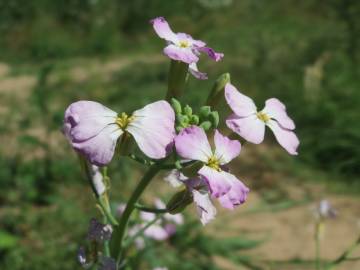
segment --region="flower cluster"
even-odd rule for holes
[[[220,61],[224,54],[216,52],[202,41],[193,39],[190,35],[183,33],[174,33],[167,22],[162,16],[151,20],[154,29],[158,36],[168,42],[163,52],[171,59],[167,99],[153,102],[131,113],[122,112],[118,113],[97,102],[84,100],[72,103],[65,111],[63,132],[73,148],[86,160],[87,174],[94,193],[104,218],[112,227],[92,220],[88,240],[108,244],[107,256],[93,260],[100,262],[101,269],[114,269],[121,264],[126,241],[132,239],[140,249],[144,244],[143,237],[159,240],[165,240],[175,233],[176,225],[184,223],[180,212],[189,204],[194,202],[201,222],[204,225],[215,218],[217,211],[213,203],[216,199],[222,207],[231,210],[245,202],[250,189],[230,171],[228,164],[240,155],[242,146],[240,138],[254,144],[258,144],[264,141],[266,125],[271,129],[278,143],[291,155],[297,155],[299,140],[295,133],[295,124],[288,115],[284,104],[276,98],[267,99],[264,107],[260,112],[250,97],[239,92],[230,82],[230,74],[224,74],[217,80],[205,104],[199,108],[197,115],[189,105],[183,107],[178,99],[182,95],[188,72],[200,79],[206,79],[207,75],[196,69],[200,54],[204,53],[214,60]],[[110,179],[107,175],[106,167],[112,160],[117,149],[121,154],[132,158],[149,168],[142,178],[126,205],[117,210],[121,213],[119,221],[113,217],[108,195],[109,183]],[[166,205],[160,201],[155,202],[157,209],[144,208],[139,214],[140,223],[125,230],[132,213],[137,208],[137,203],[142,193],[155,175],[163,169],[171,170],[165,180],[177,187],[182,185],[182,190],[175,194]],[[214,108],[221,97],[225,99],[232,112],[224,121],[232,136],[226,136],[217,129],[222,118]],[[79,251],[78,261],[86,268],[89,264],[83,249]],[[126,146],[136,144],[144,156],[138,156]],[[324,206],[319,215],[330,211]],[[159,212],[165,213],[162,218],[158,219]]]

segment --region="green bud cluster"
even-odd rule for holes
[[[172,97],[171,103],[176,115],[176,131],[179,132],[184,128],[192,125],[196,125],[202,128],[206,131],[212,128],[217,128],[219,121],[219,115],[217,111],[212,111],[210,106],[202,106],[198,114],[194,114],[192,108],[188,105],[182,106],[180,102],[176,99]]]

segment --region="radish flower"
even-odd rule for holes
[[[220,61],[224,55],[220,53],[215,52],[212,48],[206,46],[206,43],[200,40],[196,40],[192,38],[189,34],[181,33],[174,33],[171,29],[167,21],[162,17],[158,17],[150,21],[152,24],[155,31],[159,37],[167,41],[167,45],[164,49],[164,52],[170,59],[183,62],[189,65],[189,70],[196,78],[201,79],[207,79],[206,73],[199,72],[197,68],[196,64],[199,60],[199,56],[202,52],[207,54],[211,58],[216,61]]]
[[[158,101],[145,106],[145,107],[136,111],[130,116],[125,113],[120,114],[120,115],[99,103],[91,101],[78,101],[70,105],[66,110],[65,115],[63,131],[74,149],[84,155],[93,165],[102,166],[108,164],[112,159],[118,139],[125,134],[131,134],[144,154],[153,159],[160,159],[166,157],[171,149],[175,132],[174,126],[175,116],[174,112],[169,103],[165,101]]]
[[[175,138],[175,145],[178,155],[185,159],[192,160],[197,160],[202,162],[203,166],[198,172],[199,177],[205,181],[209,189],[211,196],[218,198],[223,207],[231,209],[245,202],[249,189],[238,179],[233,175],[225,170],[225,165],[240,154],[241,146],[238,141],[229,139],[216,130],[215,131],[214,141],[215,145],[215,151],[212,151],[209,142],[203,129],[196,126],[192,126],[182,130]]]
[[[240,93],[232,84],[228,83],[225,87],[225,97],[228,104],[234,113],[227,118],[226,123],[228,127],[246,140],[255,144],[259,144],[264,140],[265,126],[268,126],[273,132],[277,141],[286,151],[292,155],[297,155],[297,148],[299,144],[299,140],[294,132],[295,126],[293,121],[287,114],[285,105],[275,98],[271,98],[266,101],[264,109],[258,112],[255,104],[250,98]]]

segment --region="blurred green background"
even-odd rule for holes
[[[246,213],[233,215],[243,229],[229,230],[235,235],[247,235],[252,225],[240,224],[249,214],[263,218],[275,218],[278,212],[290,221],[309,212],[309,205],[324,197],[333,199],[338,206],[347,209],[342,221],[334,221],[345,242],[329,252],[324,251],[326,259],[334,258],[359,232],[359,226],[354,224],[359,221],[360,163],[360,2],[348,0],[276,0],[195,0],[191,1],[135,0],[66,0],[60,1],[38,0],[0,0],[0,269],[78,269],[75,259],[76,249],[83,242],[89,219],[97,214],[94,201],[80,171],[75,155],[60,132],[64,110],[70,103],[80,99],[96,100],[119,112],[133,110],[165,96],[169,60],[161,54],[165,43],[155,35],[149,20],[158,16],[165,16],[175,32],[185,32],[208,43],[212,48],[225,54],[223,62],[215,63],[205,58],[200,61],[199,69],[208,73],[209,80],[200,82],[190,77],[184,101],[194,106],[204,102],[215,79],[224,72],[230,72],[233,83],[244,93],[252,97],[260,109],[266,98],[277,97],[287,105],[288,112],[295,121],[301,142],[298,158],[290,157],[278,147],[269,133],[265,144],[260,146],[247,145],[234,169],[258,197],[248,201]],[[257,252],[258,240],[249,240],[245,237],[220,245],[218,239],[210,239],[211,232],[219,228],[227,231],[221,220],[229,215],[220,213],[218,221],[204,230],[194,223],[183,228],[187,241],[178,236],[166,245],[156,244],[145,257],[152,265],[167,266],[171,269],[312,269],[311,254],[294,252],[282,257],[276,255],[269,244],[266,250]],[[113,187],[112,196],[116,202],[127,198],[139,174],[139,167],[130,161],[118,159],[110,167]],[[166,185],[159,179],[151,192],[165,198],[169,197]],[[350,264],[343,269],[359,269],[360,265]],[[267,261],[258,261],[261,252],[266,253]],[[311,232],[306,245],[313,248]],[[310,216],[301,226],[308,226],[312,222]],[[186,263],[178,264],[179,252]],[[169,251],[167,256],[159,255],[164,248]],[[188,218],[193,220],[194,214],[189,209]],[[219,257],[232,261],[230,266]],[[224,117],[227,113],[225,109],[220,111]],[[330,245],[339,242],[334,238]],[[282,241],[292,242],[291,237]]]

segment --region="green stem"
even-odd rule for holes
[[[113,235],[110,244],[111,255],[113,258],[117,258],[117,262],[119,263],[121,259],[122,246],[126,228],[130,217],[132,213],[135,208],[135,205],[143,192],[149,184],[155,175],[160,171],[161,167],[161,163],[156,163],[150,167],[143,177],[131,196],[128,202],[120,220],[119,225],[115,227]]]
[[[322,222],[320,221],[316,223],[315,234],[316,256],[315,264],[316,266],[316,270],[320,270],[320,232],[322,224]]]
[[[153,219],[153,220],[149,222],[140,230],[134,235],[130,238],[126,240],[124,244],[124,248],[126,248],[135,241],[135,239],[144,233],[149,227],[155,223],[156,223],[157,220],[159,220],[160,216],[157,216],[157,217]]]
[[[188,68],[188,64],[178,61],[171,60],[168,82],[168,89],[166,97],[166,101],[170,101],[172,97],[177,99],[182,96],[185,86],[187,80]]]
[[[328,265],[325,269],[328,270],[335,269],[335,267],[344,261],[348,260],[350,258],[348,258],[356,248],[356,247],[360,245],[360,237],[359,237],[356,242],[351,245],[345,252],[334,261]]]
[[[161,209],[148,207],[138,204],[135,204],[135,208],[141,211],[146,212],[159,214],[166,213],[169,211],[165,208]]]

